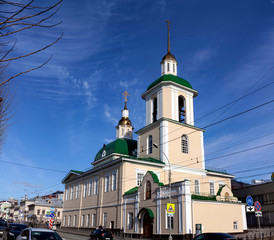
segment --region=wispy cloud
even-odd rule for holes
[[[110,108],[108,104],[105,104],[104,107],[104,114],[108,121],[112,123],[113,125],[117,125],[118,121],[118,119],[114,117],[111,111],[110,112]]]
[[[28,182],[23,182],[19,181],[21,182],[17,181],[13,181],[12,183],[15,185],[24,186],[22,187],[31,188],[41,188],[44,186],[37,184],[39,185],[35,185]]]

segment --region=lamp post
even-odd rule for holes
[[[153,142],[153,146],[158,149],[159,149],[160,152],[163,153],[163,154],[166,158],[169,165],[169,179],[168,177],[169,183],[169,195],[168,193],[169,199],[169,203],[171,203],[171,165],[169,160],[167,156],[160,148],[158,144],[154,143]],[[169,219],[169,238],[167,239],[172,240],[171,229],[171,216],[170,213],[168,217]]]

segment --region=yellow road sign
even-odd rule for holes
[[[167,213],[175,213],[175,204],[169,203],[167,203]]]

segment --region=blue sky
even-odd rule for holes
[[[219,0],[167,1],[163,0],[139,1],[124,0],[118,1],[105,1],[101,0],[81,1],[65,0],[59,12],[52,22],[63,21],[58,27],[41,31],[33,29],[18,36],[16,51],[21,53],[38,48],[54,40],[63,32],[64,36],[57,44],[42,53],[12,64],[9,69],[10,73],[30,68],[43,62],[53,53],[53,59],[43,68],[20,77],[14,82],[13,87],[15,93],[13,117],[1,156],[0,200],[12,197],[19,198],[27,194],[31,196],[47,194],[56,190],[63,190],[62,180],[70,169],[83,170],[90,168],[97,151],[105,144],[115,139],[115,127],[120,119],[123,106],[122,92],[127,90],[130,94],[128,105],[131,120],[136,131],[145,125],[145,103],[140,96],[146,89],[149,84],[160,76],[160,61],[166,53],[167,39],[166,19],[171,21],[171,50],[178,62],[178,75],[189,81],[199,94],[194,103],[196,126],[203,127],[264,103],[273,100],[274,54],[274,4],[272,0],[253,0],[229,1]],[[264,106],[206,129],[205,136],[206,167],[226,169],[228,173],[235,174],[238,180],[249,182],[253,179],[270,179],[270,173],[274,171],[273,162],[273,145],[256,148],[273,142],[274,126],[273,102]],[[209,113],[259,88],[262,89],[217,112]],[[24,167],[19,164],[57,170],[61,172]],[[220,158],[218,156],[235,153],[240,151],[244,152]],[[257,148],[249,151],[242,150]]]

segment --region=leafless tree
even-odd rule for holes
[[[36,28],[42,31],[46,28],[51,28],[62,23],[60,22],[56,22],[52,23],[52,19],[56,14],[61,6],[62,0],[34,1],[36,0],[18,0],[12,1],[0,0],[0,148],[4,139],[8,122],[11,117],[11,104],[12,100],[11,87],[14,79],[22,75],[42,67],[50,60],[52,56],[45,58],[45,61],[32,68],[27,69],[13,73],[9,73],[9,67],[11,63],[16,63],[17,60],[24,58],[28,58],[35,54],[43,51],[58,42],[63,35],[57,36],[55,40],[48,43],[37,49],[21,54],[16,49],[16,42],[21,40],[19,35],[24,31],[27,35],[31,28]],[[43,7],[43,3],[49,4]]]

